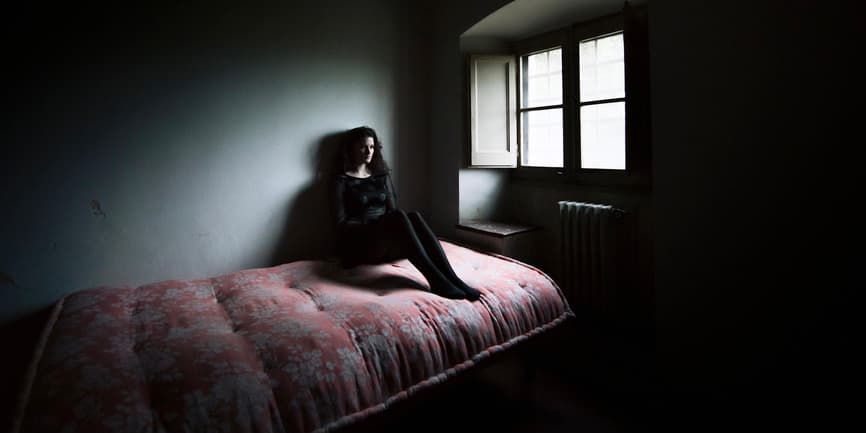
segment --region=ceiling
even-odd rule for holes
[[[514,0],[486,17],[464,32],[462,37],[494,38],[508,41],[519,40],[540,33],[562,27],[569,24],[620,11],[625,4],[625,0]],[[630,0],[631,5],[646,3],[648,0]]]

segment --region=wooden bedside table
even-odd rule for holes
[[[536,265],[539,256],[536,246],[541,232],[539,227],[528,225],[485,220],[467,220],[456,224],[456,237],[458,241],[469,245],[478,249],[510,257],[531,265]]]

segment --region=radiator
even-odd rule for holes
[[[563,290],[570,303],[575,307],[588,309],[598,312],[610,312],[614,309],[623,270],[622,262],[623,219],[625,212],[609,205],[568,201],[559,201],[561,231],[561,264],[560,275]]]

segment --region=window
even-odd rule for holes
[[[625,170],[626,166],[625,151],[625,93],[623,36],[621,32],[579,42],[579,93],[577,100],[580,136],[580,169],[602,169]]]
[[[611,17],[588,24],[581,24],[513,44],[520,64],[518,73],[520,106],[518,123],[520,156],[518,167],[533,169],[538,173],[555,169],[556,174],[599,172],[610,174],[624,173],[627,168],[626,147],[626,122],[625,49],[622,20],[618,17]]]
[[[580,169],[602,169],[625,170],[625,107],[624,52],[622,32],[580,41],[578,45],[577,73],[563,79],[562,46],[520,56],[521,99],[519,124],[521,129],[520,146],[520,166],[563,168],[565,139],[563,116],[575,111],[563,103],[563,87],[571,81],[578,81],[579,85],[576,114],[580,150],[576,153]]]
[[[522,56],[520,62],[521,92],[520,116],[521,138],[521,165],[543,167],[563,167],[563,92],[562,47],[555,48]]]
[[[650,164],[648,59],[646,33],[646,10],[627,6],[622,13],[574,25],[512,43],[512,57],[516,63],[516,76],[498,73],[499,80],[510,79],[516,83],[517,101],[504,105],[489,97],[480,102],[476,95],[472,101],[473,115],[496,113],[498,124],[516,124],[516,134],[505,137],[507,131],[496,133],[504,138],[481,141],[494,135],[480,128],[473,128],[472,142],[484,143],[486,149],[501,149],[505,144],[509,153],[503,153],[495,165],[475,162],[483,160],[483,155],[477,156],[473,147],[472,165],[478,167],[490,166],[516,168],[512,177],[538,179],[560,179],[568,182],[607,185],[631,185],[648,184]],[[483,88],[482,83],[474,82],[469,85],[471,95],[483,94],[473,89]],[[506,89],[501,82],[493,89]],[[483,112],[476,107],[488,107]]]

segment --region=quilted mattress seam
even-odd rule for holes
[[[432,387],[451,377],[454,377],[470,369],[494,354],[509,348],[521,342],[551,329],[568,319],[576,316],[569,310],[565,310],[560,316],[523,334],[515,336],[500,344],[491,346],[475,354],[471,358],[417,383],[395,394],[381,403],[344,416],[328,423],[309,433],[330,433],[341,428],[355,423],[384,411],[391,406],[419,392]]]
[[[26,412],[37,371],[47,343],[57,322],[68,294],[55,303],[48,320],[43,328],[29,364],[25,373],[25,380],[23,385],[19,392],[15,413],[13,420],[12,433],[19,433]]]
[[[557,292],[563,301],[564,303],[566,313],[567,312],[573,313],[565,295],[560,286],[546,273],[534,266],[513,258],[495,253],[479,249],[471,245],[445,238],[440,238],[440,240],[474,251],[480,254],[486,255],[508,261],[522,266],[542,276],[556,288]]]

